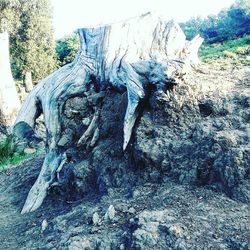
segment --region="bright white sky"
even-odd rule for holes
[[[174,19],[178,21],[184,21],[194,16],[206,16],[210,14],[217,14],[222,9],[231,5],[235,0],[51,0],[54,8],[54,21],[55,37],[58,38],[71,33],[78,28],[89,26],[93,26],[118,21],[152,11],[169,16],[169,19]]]

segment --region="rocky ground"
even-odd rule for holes
[[[75,97],[67,101],[62,118],[63,130],[60,146],[64,148],[70,161],[60,174],[59,180],[51,189],[43,206],[36,211],[25,215],[19,215],[28,193],[38,174],[42,163],[42,158],[35,158],[0,174],[0,241],[1,249],[238,249],[242,250],[250,249],[250,182],[250,71],[246,68],[225,71],[221,71],[205,66],[198,71],[172,83],[165,89],[151,89],[149,98],[142,108],[131,142],[126,152],[122,152],[122,123],[126,106],[126,93],[108,89],[100,101],[95,99],[95,92],[85,98]],[[93,102],[102,110],[98,123],[99,137],[94,143],[88,142],[84,146],[76,147],[76,142],[86,129],[94,113]]]

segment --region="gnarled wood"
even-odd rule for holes
[[[198,35],[190,42],[186,40],[184,33],[176,23],[151,14],[147,14],[127,21],[95,28],[84,28],[79,30],[81,44],[79,52],[75,60],[70,64],[63,67],[39,83],[30,93],[23,105],[17,119],[16,124],[22,121],[34,128],[34,123],[40,112],[43,112],[47,131],[48,149],[40,175],[30,192],[23,208],[22,213],[33,211],[40,206],[46,194],[48,188],[55,179],[56,173],[63,159],[63,149],[57,145],[61,135],[61,123],[60,118],[65,102],[72,96],[80,96],[87,92],[87,84],[98,84],[101,90],[110,85],[118,89],[127,88],[128,103],[124,121],[124,142],[123,147],[125,151],[129,142],[134,124],[138,115],[138,107],[147,94],[147,85],[152,84],[166,84],[169,78],[174,78],[176,74],[180,74],[194,66],[198,63],[197,51],[203,40]],[[93,147],[99,135],[99,127],[95,124],[98,118],[96,113],[88,129],[79,140],[80,144],[88,140],[92,136],[90,143]]]

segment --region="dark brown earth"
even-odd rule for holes
[[[21,215],[20,212],[27,194],[39,171],[42,162],[41,158],[30,160],[19,166],[0,174],[0,199],[1,203],[0,210],[0,235],[1,249],[167,249],[192,249],[249,249],[250,230],[249,226],[250,218],[250,205],[232,200],[221,193],[215,192],[211,189],[192,187],[185,185],[179,185],[166,178],[164,185],[154,184],[148,184],[137,187],[129,194],[120,189],[112,189],[109,194],[101,197],[95,195],[86,197],[77,201],[60,201],[60,197],[54,198],[51,194],[41,208],[29,214]],[[114,206],[116,213],[113,221],[105,221],[104,216],[110,204]],[[98,212],[101,221],[93,226],[92,219],[94,212]],[[49,226],[42,232],[42,222],[45,218]]]
[[[126,104],[126,93],[119,93],[115,90],[109,88],[101,104],[101,115],[99,123],[100,137],[94,148],[76,148],[76,142],[86,128],[79,121],[85,117],[93,115],[93,111],[87,99],[73,98],[66,104],[63,120],[65,138],[71,138],[65,148],[72,161],[64,170],[59,185],[51,188],[44,204],[37,211],[24,215],[20,213],[28,193],[38,174],[42,163],[43,158],[35,158],[27,161],[0,174],[0,249],[177,249],[234,249],[245,250],[250,249],[250,138],[250,70],[245,68],[228,71],[220,71],[206,67],[178,81],[172,89],[160,90],[152,89],[149,99],[143,108],[127,151],[122,153],[122,125]],[[70,113],[71,106],[78,109],[74,114]]]

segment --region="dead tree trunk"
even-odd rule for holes
[[[25,71],[24,78],[24,84],[26,93],[32,92],[30,91],[33,89],[32,74],[30,70],[26,70],[28,71]]]
[[[6,32],[0,34],[0,123],[5,125],[8,126],[13,125],[14,122],[19,109],[21,105],[20,102],[12,75],[10,66],[9,51],[9,38],[7,33]]]
[[[79,29],[81,44],[79,53],[72,63],[61,68],[38,84],[31,92],[22,106],[16,121],[16,125],[21,122],[26,122],[29,126],[34,127],[35,121],[41,112],[43,113],[47,130],[47,140],[48,146],[46,156],[39,176],[29,193],[28,197],[23,208],[22,213],[33,211],[41,205],[47,193],[48,189],[55,180],[57,174],[66,160],[63,150],[58,144],[62,135],[60,118],[65,102],[72,96],[83,96],[91,84],[98,84],[102,90],[106,86],[111,85],[118,89],[123,87],[127,89],[128,102],[126,114],[124,120],[124,140],[123,147],[125,151],[131,136],[132,130],[138,114],[138,106],[145,97],[148,85],[159,83],[164,84],[170,79],[198,64],[197,52],[203,40],[198,35],[191,42],[187,41],[184,34],[178,25],[172,21],[167,21],[150,13],[127,21],[101,27]],[[90,126],[83,135],[79,135],[79,145],[87,142],[86,138],[92,137],[91,143],[94,144],[99,133],[96,123],[98,119],[98,106]]]

